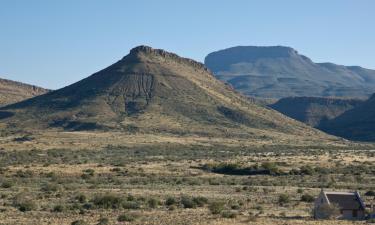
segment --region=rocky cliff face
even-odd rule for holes
[[[350,67],[342,66],[330,63],[314,63],[308,57],[301,55],[295,50],[289,47],[277,46],[265,47],[243,46],[239,46],[211,53],[205,58],[205,65],[214,73],[216,77],[231,84],[237,90],[249,96],[253,96],[263,98],[280,98],[293,96],[298,97],[308,96],[321,97],[333,96],[340,97],[367,97],[375,91],[375,71],[358,67]]]

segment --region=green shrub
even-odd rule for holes
[[[118,209],[122,207],[124,202],[125,202],[125,199],[119,196],[112,194],[103,194],[105,195],[101,195],[95,196],[93,200],[92,199],[93,204],[99,208],[103,208],[107,209],[111,208],[114,209]]]
[[[86,203],[87,202],[87,198],[85,194],[81,193],[79,193],[79,194],[75,196],[75,200],[81,203]]]
[[[83,220],[78,220],[74,221],[70,224],[73,225],[88,225],[88,223],[87,223]]]
[[[10,181],[3,181],[1,185],[2,188],[11,188],[13,185],[14,184]]]
[[[184,208],[196,208],[197,204],[196,206],[196,202],[194,202],[192,198],[187,196],[183,196],[181,199],[181,203]]]
[[[159,201],[158,200],[154,198],[150,198],[150,200],[149,198],[147,202],[149,207],[150,208],[155,208],[159,205]]]
[[[308,194],[305,194],[301,196],[301,201],[306,202],[312,202],[316,199],[314,197]]]
[[[338,205],[332,204],[323,204],[319,206],[319,207],[315,209],[315,214],[320,216],[318,217],[320,218],[327,219],[336,218],[339,214],[340,216],[340,210]]]
[[[224,209],[225,203],[220,201],[212,201],[214,202],[210,202],[208,207],[212,214],[220,214]]]
[[[52,211],[55,212],[63,212],[65,208],[63,205],[56,205],[54,206]]]
[[[168,197],[166,200],[165,204],[168,206],[175,205],[177,202],[176,198],[172,197]]]
[[[300,174],[303,175],[313,175],[315,172],[314,168],[313,168],[309,165],[305,165],[301,167],[300,170]]]
[[[16,177],[25,178],[29,178],[33,177],[33,172],[29,170],[24,171],[22,170],[18,170],[15,175]]]
[[[18,195],[14,197],[12,205],[17,208],[21,211],[24,212],[29,211],[36,210],[37,206],[37,205],[31,198],[31,197],[24,194],[18,194]]]
[[[101,217],[98,222],[97,225],[109,225],[109,219],[105,217]]]
[[[121,222],[130,222],[136,220],[138,216],[135,214],[123,214],[119,216],[118,217],[118,221]]]
[[[280,194],[278,199],[278,203],[281,205],[282,205],[286,204],[290,202],[290,197],[286,194]]]
[[[36,203],[34,201],[30,200],[25,200],[23,201],[18,203],[17,206],[20,211],[23,212],[35,210],[37,207]]]
[[[59,185],[52,183],[46,183],[42,185],[41,190],[41,191],[49,193],[57,192],[59,189],[60,188]]]
[[[192,201],[199,207],[203,207],[204,205],[208,203],[208,199],[204,197],[193,197]]]
[[[221,212],[221,216],[224,218],[236,218],[238,214],[236,211],[229,210],[225,210]]]
[[[365,194],[365,196],[375,196],[375,191],[371,190],[369,192],[368,190]]]
[[[128,209],[139,209],[140,207],[140,203],[135,201],[123,201],[121,205],[123,207],[121,208]]]

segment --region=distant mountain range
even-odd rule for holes
[[[295,50],[289,47],[277,46],[267,47],[239,46],[218,51],[209,54],[205,59],[205,65],[214,73],[216,77],[230,84],[237,90],[246,95],[255,97],[266,98],[303,97],[301,96],[320,97],[334,96],[337,97],[368,97],[375,92],[375,70],[366,69],[356,66],[343,66],[330,63],[314,63],[308,57],[301,55]]]
[[[268,106],[290,117],[305,123],[309,125],[314,127],[318,127],[330,120],[334,119],[347,111],[356,107],[362,104],[366,100],[358,99],[343,99],[335,98],[313,97],[287,97],[279,100],[275,103]]]
[[[14,103],[33,97],[43,94],[48,92],[49,90],[39,87],[36,86],[23,83],[0,78],[0,107],[3,106]]]
[[[0,123],[6,124],[9,129],[52,129],[73,131],[86,130],[115,130],[128,132],[149,133],[169,133],[175,135],[181,135],[190,134],[204,136],[253,138],[286,140],[284,136],[298,138],[303,137],[308,138],[319,137],[327,140],[328,136],[299,122],[288,118],[273,110],[260,106],[250,99],[239,94],[231,88],[215,78],[204,65],[193,60],[180,57],[175,54],[145,46],[140,46],[131,50],[129,54],[114,64],[78,82],[64,88],[8,106],[0,108]]]

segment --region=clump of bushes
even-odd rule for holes
[[[236,218],[238,214],[237,211],[229,210],[225,210],[221,212],[221,216],[224,218]]]
[[[305,202],[309,202],[309,203],[314,201],[315,199],[312,195],[306,194],[305,194],[301,196],[301,201]]]
[[[182,196],[181,201],[182,206],[185,208],[191,208],[202,207],[206,204],[208,203],[208,199],[204,197],[196,197]]]
[[[245,167],[237,163],[229,163],[211,164],[207,164],[202,167],[204,170],[216,173],[234,175],[280,175],[284,174],[278,167],[276,163],[270,162],[265,162],[260,165],[256,164],[252,166],[246,167]]]
[[[208,207],[212,214],[220,214],[225,208],[225,203],[221,201],[212,201],[214,202],[210,202]]]
[[[177,202],[176,198],[172,197],[168,197],[165,202],[165,205],[170,206],[177,204]]]
[[[119,215],[117,220],[120,222],[131,222],[135,220],[139,217],[137,214],[123,213],[125,214],[121,214],[120,217]]]
[[[88,169],[84,170],[82,175],[81,176],[82,179],[89,179],[93,177],[95,173],[95,170],[91,169]]]
[[[109,219],[105,217],[101,217],[96,225],[109,225]]]
[[[11,188],[13,185],[14,184],[10,181],[4,181],[1,183],[1,187],[4,188]]]
[[[159,204],[159,200],[158,200],[154,198],[150,198],[150,200],[149,198],[147,202],[150,209],[151,208],[157,208],[157,207]]]
[[[65,208],[64,206],[59,204],[60,205],[55,205],[52,210],[54,212],[62,212],[66,209]]]
[[[42,185],[41,190],[42,191],[47,193],[51,193],[56,192],[59,190],[60,186],[54,183],[46,183]]]
[[[122,197],[117,195],[111,194],[106,194],[102,195],[99,195],[94,197],[92,201],[94,205],[98,207],[99,208],[103,208],[108,209],[112,208],[113,209],[117,209],[122,208],[122,207],[126,201],[127,200]]]
[[[280,194],[278,198],[278,201],[279,205],[283,206],[284,205],[290,202],[290,198],[289,195],[285,194]]]
[[[70,224],[73,225],[89,225],[83,220],[77,220],[75,221],[74,221]]]
[[[340,211],[338,205],[332,204],[324,204],[322,205],[321,205],[316,209],[315,214],[319,215],[319,217],[325,219],[329,219],[334,218],[340,215]]]
[[[94,206],[98,208],[111,209],[121,209],[119,208],[128,209],[136,209],[140,208],[140,202],[137,201],[134,197],[130,195],[126,198],[126,197],[114,194],[104,194],[102,195],[98,195],[94,197],[91,201]]]
[[[25,196],[24,194],[20,194],[16,196],[15,196],[13,200],[13,207],[17,208],[22,212],[23,212],[29,211],[36,210],[38,206],[37,205],[29,196]]]

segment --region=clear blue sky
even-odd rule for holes
[[[202,61],[207,54],[216,50],[239,45],[281,45],[290,46],[317,62],[331,62],[347,65],[358,65],[375,69],[375,0],[369,0],[253,0],[139,0],[31,0],[0,0],[0,77],[21,81],[55,89],[65,86],[81,79],[115,62],[128,53],[132,47],[144,44],[174,52],[182,56]]]

